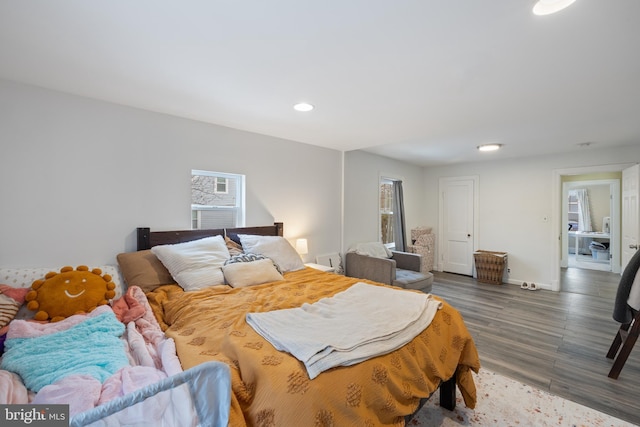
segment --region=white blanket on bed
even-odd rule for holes
[[[249,313],[246,317],[248,324],[273,345],[278,350],[288,352],[304,363],[310,378],[314,378],[322,372],[336,366],[348,366],[373,357],[391,352],[409,342],[430,324],[441,304],[430,295],[414,292],[367,284],[360,282],[329,298],[324,298],[313,304],[305,304],[298,308],[279,310],[261,313]]]

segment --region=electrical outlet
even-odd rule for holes
[[[511,272],[510,268],[507,268],[507,273],[510,273]]]

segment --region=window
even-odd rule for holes
[[[576,194],[574,190],[569,190],[568,213],[569,231],[579,231],[579,214],[578,199]]]
[[[192,170],[191,185],[191,217],[193,229],[226,228],[244,226],[245,213],[244,209],[245,179],[244,175],[196,170]]]
[[[381,178],[380,179],[380,225],[381,241],[390,249],[394,249],[400,251],[405,251],[406,247],[405,241],[406,229],[405,231],[404,208],[402,183],[401,179]]]
[[[385,178],[381,178],[380,183],[380,215],[381,237],[381,241],[386,245],[394,246],[393,221],[393,181]]]

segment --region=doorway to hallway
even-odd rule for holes
[[[561,267],[568,267],[590,269],[620,273],[620,188],[621,172],[612,173],[610,178],[605,179],[593,174],[562,177],[562,219],[561,223],[565,225],[561,233]],[[582,179],[588,177],[593,179]]]
[[[555,291],[561,291],[561,268],[569,263],[564,264],[562,259],[565,252],[562,242],[564,233],[568,233],[568,220],[562,214],[565,199],[563,197],[563,179],[576,181],[583,180],[621,179],[621,174],[623,170],[633,166],[633,164],[619,164],[615,165],[605,165],[553,170],[552,201],[552,232],[550,237],[553,242],[550,261],[552,266],[551,289]],[[620,238],[622,231],[622,218],[616,219],[611,219],[612,228],[611,232]],[[619,261],[612,266],[618,265],[617,270],[612,269],[615,273],[619,274],[622,268]],[[620,251],[619,242],[615,250]],[[616,225],[620,228],[617,230],[613,229]]]

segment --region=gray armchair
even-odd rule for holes
[[[431,292],[433,280],[433,274],[429,272],[424,273],[420,272],[421,262],[421,255],[406,252],[392,251],[392,258],[380,258],[366,255],[362,255],[355,252],[347,252],[345,258],[345,274],[350,277],[360,278],[374,281],[407,289],[416,289],[427,293]]]

